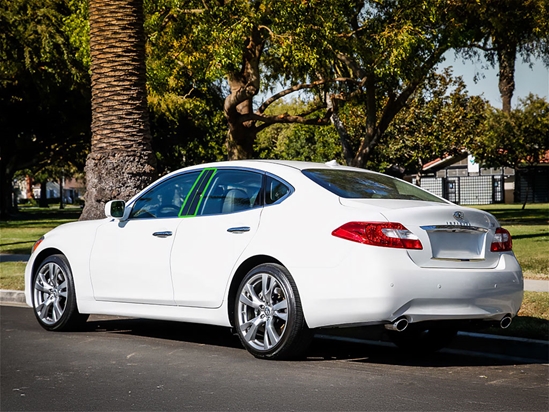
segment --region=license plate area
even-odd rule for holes
[[[429,237],[433,259],[454,260],[466,261],[473,260],[482,260],[485,256],[485,246],[487,229],[472,227],[463,228],[459,227],[430,227],[427,231]]]

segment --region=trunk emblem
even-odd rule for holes
[[[463,220],[464,218],[464,213],[460,211],[456,211],[455,213],[454,211],[453,217],[457,220]]]

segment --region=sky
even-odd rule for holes
[[[499,92],[498,85],[497,68],[492,68],[486,69],[487,64],[480,62],[465,61],[461,58],[455,58],[453,52],[446,55],[446,61],[440,65],[444,67],[452,66],[454,71],[454,76],[461,76],[466,84],[469,95],[483,95],[495,108],[501,108],[502,104]],[[516,63],[515,70],[515,91],[512,101],[512,107],[516,107],[518,103],[518,99],[526,97],[530,93],[536,94],[540,97],[544,97],[549,101],[549,69],[543,65],[542,61],[536,61],[531,69],[527,64],[521,63],[520,56]],[[484,78],[481,77],[475,84],[474,77],[476,73],[484,73]]]

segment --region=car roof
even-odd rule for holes
[[[365,170],[338,164],[335,160],[326,163],[302,161],[267,159],[249,159],[245,160],[236,160],[216,162],[201,164],[187,167],[185,170],[199,169],[211,167],[235,167],[254,168],[268,171],[274,167],[278,169],[282,166],[298,170],[313,169],[331,169],[335,168],[342,169],[366,171]]]

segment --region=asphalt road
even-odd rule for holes
[[[45,332],[37,323],[30,308],[0,306],[1,333],[0,360],[0,407],[1,411],[30,410],[110,410],[152,410],[305,411],[373,410],[388,411],[429,411],[452,410],[475,411],[549,411],[548,365],[532,363],[514,364],[510,362],[437,353],[428,359],[406,358],[391,348],[319,340],[315,340],[306,360],[290,362],[259,361],[242,349],[238,341],[227,329],[187,324],[106,317],[92,317],[85,331],[70,333]]]

